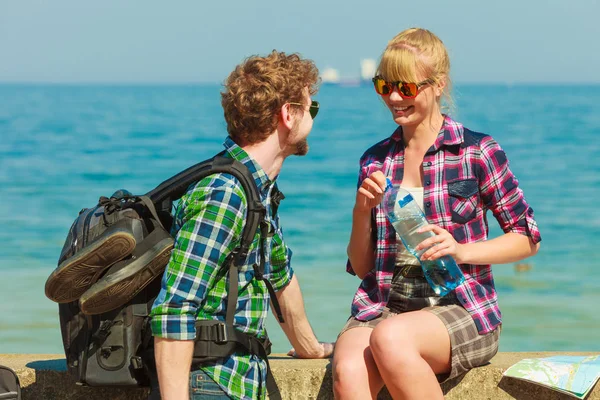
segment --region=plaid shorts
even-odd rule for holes
[[[373,328],[383,320],[402,313],[419,310],[431,312],[440,318],[448,330],[451,344],[451,369],[449,373],[437,376],[440,383],[464,374],[474,367],[485,365],[497,353],[498,349],[501,326],[492,332],[480,335],[471,316],[457,300],[453,292],[442,298],[436,296],[424,277],[404,272],[403,268],[397,268],[392,279],[390,298],[387,305],[380,316],[370,321],[360,321],[350,317],[339,335],[350,329],[358,327],[366,327]]]

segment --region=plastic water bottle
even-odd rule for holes
[[[464,281],[464,276],[453,258],[448,255],[432,261],[431,260],[421,261],[420,257],[427,249],[416,251],[416,246],[426,239],[436,235],[432,231],[418,232],[419,227],[429,224],[422,210],[409,192],[392,184],[388,178],[382,204],[387,217],[400,237],[404,245],[409,252],[419,259],[426,279],[436,294],[442,297],[451,292]]]

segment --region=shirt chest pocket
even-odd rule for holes
[[[447,183],[449,198],[449,204],[451,212],[452,221],[457,223],[464,224],[473,219],[476,215],[477,208],[479,201],[479,189],[477,179],[473,178],[474,179],[465,179],[452,181]]]

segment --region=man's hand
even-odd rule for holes
[[[293,347],[286,355],[296,358],[305,359],[317,359],[328,358],[332,356],[334,351],[335,342],[331,343],[327,342],[319,342],[319,346],[318,351],[312,354],[298,354]]]

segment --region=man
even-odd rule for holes
[[[239,244],[247,210],[247,201],[240,183],[231,175],[220,173],[204,178],[181,198],[175,217],[176,239],[172,255],[163,277],[162,288],[152,310],[152,331],[155,337],[155,356],[162,400],[187,399],[191,392],[196,396],[222,394],[223,398],[246,399],[264,398],[267,363],[259,357],[241,352],[201,365],[192,365],[196,320],[224,320],[226,315],[228,280],[223,264],[227,256]],[[290,265],[291,252],[284,243],[278,216],[273,211],[271,192],[284,160],[291,155],[305,155],[308,150],[307,138],[318,110],[318,103],[312,102],[310,96],[316,93],[318,72],[312,61],[302,59],[297,55],[274,51],[266,57],[250,57],[230,74],[221,95],[229,136],[225,142],[226,155],[239,161],[250,170],[257,186],[262,204],[266,207],[269,233],[265,239],[265,275],[275,290],[284,319],[281,326],[299,358],[322,358],[331,356],[333,344],[318,342],[307,320],[298,282]],[[266,337],[265,325],[270,298],[264,281],[253,279],[253,265],[260,262],[259,231],[242,266],[238,270],[238,298],[234,320],[234,328],[260,338]]]

